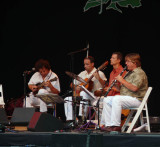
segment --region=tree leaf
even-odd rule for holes
[[[98,6],[99,6],[108,2],[110,0],[88,0],[84,8],[84,11],[86,11],[91,8]]]
[[[129,5],[133,8],[142,6],[141,5],[141,1],[140,3],[141,0],[124,0],[126,1],[122,1],[118,2],[118,5],[122,7],[128,7]]]
[[[111,4],[105,9],[113,9],[121,13],[123,12],[118,8],[117,7],[116,5],[119,5],[121,7],[128,7],[129,5],[133,8],[142,6],[141,5],[141,1],[140,3],[141,0],[112,0]]]
[[[113,9],[119,12],[122,13],[122,11],[119,8],[118,9],[115,2],[114,3],[112,2],[106,9]],[[118,0],[117,0],[118,1]],[[120,0],[119,1],[120,1]]]
[[[123,12],[118,8],[117,9],[117,5],[121,7],[126,7],[131,6],[133,8],[142,6],[141,5],[141,0],[88,0],[84,8],[84,11],[86,11],[91,8],[105,4],[110,1],[111,1],[110,5],[105,9],[109,10],[107,9],[113,9],[121,13]]]

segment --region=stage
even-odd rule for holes
[[[152,146],[160,146],[160,117],[150,117],[150,121],[151,133],[149,133],[145,130],[140,130],[141,132],[124,133],[114,132],[103,132],[99,129],[96,129],[96,125],[92,124],[97,122],[93,119],[89,126],[84,126],[84,124],[79,125],[74,127],[73,123],[68,123],[59,119],[54,117],[52,114],[36,112],[34,108],[15,108],[11,119],[8,120],[4,109],[0,109],[0,146],[25,146],[29,147],[34,146],[43,146],[66,147],[99,147],[116,146],[116,147],[145,146],[151,147]]]
[[[99,130],[88,130],[84,131],[74,130],[69,130],[68,132],[62,131],[63,132],[58,131],[52,132],[38,132],[24,131],[20,131],[6,130],[6,132],[2,133],[0,133],[0,146],[44,146],[65,147],[106,147],[110,146],[115,147],[113,146],[124,147],[128,147],[135,146],[133,147],[143,146],[147,147],[156,146],[160,146],[160,134],[159,132],[155,132],[149,133],[145,132],[129,133],[131,134],[124,133],[112,132],[108,133],[102,132]]]

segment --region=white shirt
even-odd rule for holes
[[[94,68],[88,75],[88,72],[86,70],[81,72],[78,76],[82,78],[84,81],[87,77],[88,80],[97,69],[94,67]],[[99,81],[100,80],[98,80],[94,77],[90,80],[92,80],[94,84],[93,83],[93,87],[92,92],[93,92],[102,88],[103,88],[103,87]],[[102,71],[98,71],[99,75],[102,80],[107,81],[107,79],[103,72]],[[74,80],[74,84],[77,85],[81,84],[82,83],[76,80]]]
[[[40,73],[38,72],[34,73],[29,81],[28,85],[33,85],[34,84],[35,85],[39,83],[42,83],[44,81],[51,80],[52,79],[56,77],[57,77],[57,80],[56,81],[52,81],[51,83],[55,89],[56,88],[60,93],[60,85],[58,76],[53,72],[50,70],[48,74],[45,78],[43,81],[43,79]],[[45,88],[48,92],[52,92],[51,91],[49,87],[45,87]]]

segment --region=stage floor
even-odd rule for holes
[[[67,132],[63,131],[63,132],[56,131],[58,132],[41,132],[21,131],[17,131],[9,130],[11,131],[7,131],[4,133],[0,133],[0,146],[25,146],[29,147],[38,146],[44,146],[51,147],[49,146],[60,147],[106,147],[110,146],[114,147],[129,147],[134,146],[139,147],[146,146],[144,147],[160,146],[160,132],[155,132],[149,133],[145,132],[129,133],[131,134],[123,133],[119,133],[115,132],[107,133],[102,132],[99,130],[88,130],[84,131],[74,130],[70,130]]]

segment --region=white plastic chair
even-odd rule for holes
[[[56,117],[56,103],[49,103],[48,105],[47,103],[47,108],[49,108],[53,109],[53,116]],[[27,99],[24,99],[23,103],[23,107],[34,107],[40,109],[40,105],[28,106],[26,106],[25,100]],[[25,97],[28,98],[30,97]],[[30,95],[30,94],[29,93],[29,95]]]
[[[149,133],[151,132],[150,127],[149,117],[148,112],[147,101],[150,94],[152,90],[152,87],[149,87],[139,107],[140,108],[127,108],[131,110],[129,115],[128,115],[127,119],[122,127],[121,131],[124,132],[127,126],[128,128],[126,132],[127,133],[131,133],[132,130],[139,117],[140,117],[141,126],[142,125],[144,125],[144,122],[143,111],[145,111],[146,117],[147,122],[146,125],[145,125]],[[135,113],[134,117],[132,117],[135,111],[136,111],[136,115]],[[132,118],[132,122],[131,120]]]
[[[4,102],[3,91],[2,84],[0,84],[0,108],[4,108],[5,104]]]

